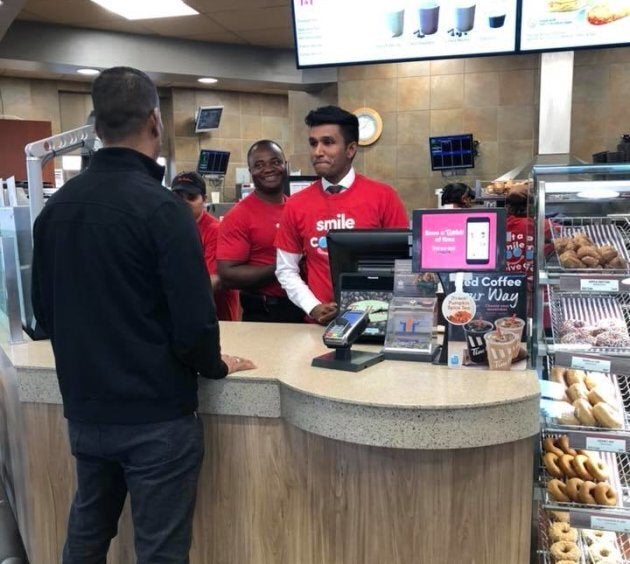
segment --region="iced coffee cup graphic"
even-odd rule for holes
[[[517,358],[520,352],[521,342],[525,325],[525,321],[523,319],[515,317],[506,317],[495,320],[495,326],[502,332],[514,334],[516,340],[514,345],[513,354],[513,359]]]
[[[476,6],[475,2],[465,1],[456,3],[454,10],[454,27],[457,32],[468,32],[472,30],[474,26],[475,14]]]
[[[488,24],[489,28],[494,29],[500,28],[504,26],[506,16],[505,11],[497,10],[488,13]]]
[[[437,2],[422,2],[418,8],[419,28],[419,32],[420,36],[436,34],[439,24],[439,15],[440,7]]]
[[[403,34],[404,24],[404,9],[397,9],[395,10],[387,11],[385,15],[388,32],[391,37],[399,37]]]
[[[486,349],[489,368],[492,370],[510,370],[513,357],[513,351],[516,338],[514,334],[500,331],[493,331],[485,334]]]
[[[487,353],[486,348],[485,335],[494,329],[493,323],[480,319],[474,319],[463,326],[469,357],[471,362],[477,364],[487,364]]]

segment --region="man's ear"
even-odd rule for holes
[[[149,123],[151,134],[155,137],[160,137],[161,135],[162,125],[161,116],[159,108],[154,108],[149,115]]]
[[[347,145],[346,149],[346,153],[347,157],[351,160],[353,160],[358,150],[358,144],[356,141],[352,141]]]

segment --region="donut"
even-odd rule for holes
[[[577,547],[576,543],[567,541],[559,541],[551,545],[550,551],[555,561],[569,560],[570,561],[577,562],[580,558],[581,554]]]
[[[587,394],[587,399],[592,405],[596,405],[597,403],[604,402],[611,405],[615,405],[615,400],[611,390],[606,390],[605,387],[596,386],[590,390]]]
[[[586,541],[589,546],[598,542],[609,542],[614,543],[616,540],[616,534],[612,532],[608,531],[595,530],[587,529],[582,529],[582,534]]]
[[[561,322],[559,327],[559,331],[560,335],[566,334],[582,328],[586,326],[586,322],[580,319],[569,319]]]
[[[561,413],[561,415],[557,419],[558,422],[563,425],[579,426],[580,422],[575,415],[575,410],[571,411]]]
[[[566,392],[571,402],[582,398],[587,399],[589,396],[589,391],[585,384],[581,382],[579,382],[569,386]]]
[[[595,499],[596,503],[599,505],[613,506],[617,505],[618,498],[616,492],[609,483],[605,482],[598,483],[593,489],[592,495]]]
[[[583,480],[593,480],[594,476],[588,471],[586,467],[586,463],[590,460],[587,456],[579,454],[573,458],[572,462],[572,466],[577,476]]]
[[[574,449],[570,448],[569,444],[568,435],[561,435],[556,441],[557,446],[566,454],[570,454],[574,456],[578,453]]]
[[[543,463],[545,467],[550,475],[556,478],[563,478],[564,474],[562,470],[558,467],[558,463],[559,457],[555,453],[549,452],[544,454],[543,459]]]
[[[577,502],[579,501],[579,491],[584,483],[584,480],[580,478],[572,478],[567,481],[566,486],[566,492],[568,496],[572,501]],[[555,539],[558,540],[572,540],[570,539]]]
[[[630,338],[625,334],[621,332],[613,331],[605,331],[596,336],[594,344],[599,347],[612,347],[616,348],[621,347],[626,347],[630,345]]]
[[[601,402],[592,407],[592,414],[598,423],[605,428],[617,429],[623,428],[623,418],[613,407],[606,403]]]
[[[552,519],[557,522],[564,522],[569,523],[570,521],[570,516],[569,512],[560,511],[556,511],[550,510],[549,513]]]
[[[553,366],[549,374],[549,380],[566,385],[565,376],[564,378],[565,371],[565,367]]]
[[[602,328],[606,330],[617,329],[626,331],[627,329],[625,321],[617,317],[613,318],[603,318],[597,321],[597,326]]]
[[[589,555],[592,561],[598,564],[601,562],[617,562],[621,561],[621,554],[614,544],[610,542],[599,541],[592,544],[588,549]]]
[[[597,423],[593,413],[593,409],[589,402],[583,399],[579,399],[574,402],[573,405],[575,409],[575,414],[578,419],[583,425],[592,427],[597,425]]]
[[[585,481],[582,485],[580,489],[578,494],[578,498],[579,502],[590,505],[596,504],[596,501],[593,495],[593,491],[596,485],[593,481]]]
[[[608,469],[605,463],[600,460],[594,460],[588,457],[584,464],[586,470],[595,480],[600,481],[604,481],[608,479],[609,475]]]
[[[594,345],[596,342],[596,338],[591,335],[588,331],[578,330],[573,332],[567,333],[560,338],[560,344],[581,344]],[[567,380],[568,383],[568,377]]]
[[[559,457],[565,454],[563,450],[559,448],[555,445],[555,441],[553,437],[546,437],[543,442],[543,447],[546,452],[550,452],[555,454]]]
[[[571,527],[569,523],[563,522],[558,522],[556,523],[552,523],[549,528],[549,536],[553,542],[561,541],[565,541],[576,542],[577,538],[577,530]]]
[[[591,372],[587,374],[584,382],[586,386],[589,390],[599,386],[603,387],[606,391],[610,390],[612,396],[614,388],[611,382],[604,374],[597,372]]]
[[[566,369],[565,373],[565,377],[568,386],[577,383],[583,383],[586,378],[586,372],[580,369]]]
[[[565,454],[558,458],[557,465],[560,470],[569,478],[574,478],[578,476],[573,468],[572,463],[574,456],[569,454]]]
[[[560,561],[555,561],[555,564],[574,564],[577,562],[574,560],[558,560]],[[604,564],[606,564],[605,562]]]
[[[547,487],[548,491],[555,501],[562,502],[570,502],[571,500],[568,496],[566,492],[566,484],[562,481],[558,479],[553,479],[548,482]]]

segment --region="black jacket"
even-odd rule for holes
[[[34,225],[32,301],[36,318],[51,338],[66,417],[71,420],[96,423],[147,423],[167,420],[192,413],[197,407],[197,374],[210,378],[223,378],[228,368],[220,359],[219,328],[196,224],[188,207],[160,184],[164,170],[151,159],[131,149],[106,147],[96,153],[88,169],[65,184],[47,203]]]

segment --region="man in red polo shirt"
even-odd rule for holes
[[[253,144],[248,151],[248,165],[255,188],[254,192],[245,198],[227,213],[220,226],[217,253],[219,275],[226,286],[239,289],[244,321],[273,322],[303,322],[304,312],[290,301],[275,277],[276,252],[274,241],[286,199],[283,190],[286,177],[286,160],[280,145],[270,140],[262,140]]]
[[[309,142],[312,165],[320,179],[307,188],[290,198],[286,205],[275,242],[277,249],[276,275],[289,298],[316,322],[326,324],[337,315],[337,305],[334,301],[325,234],[331,229],[380,228],[409,228],[409,221],[405,208],[395,189],[390,186],[355,173],[352,163],[358,147],[359,124],[356,116],[336,106],[326,106],[310,112],[304,120],[309,127]],[[306,284],[300,276],[300,261],[304,256],[307,279]]]
[[[239,299],[237,291],[223,287],[222,282],[217,273],[217,262],[216,257],[217,241],[220,222],[205,210],[206,185],[204,180],[196,171],[179,173],[172,181],[171,190],[188,204],[196,221],[201,239],[206,267],[211,279],[218,319],[225,321],[237,321],[240,317]]]

